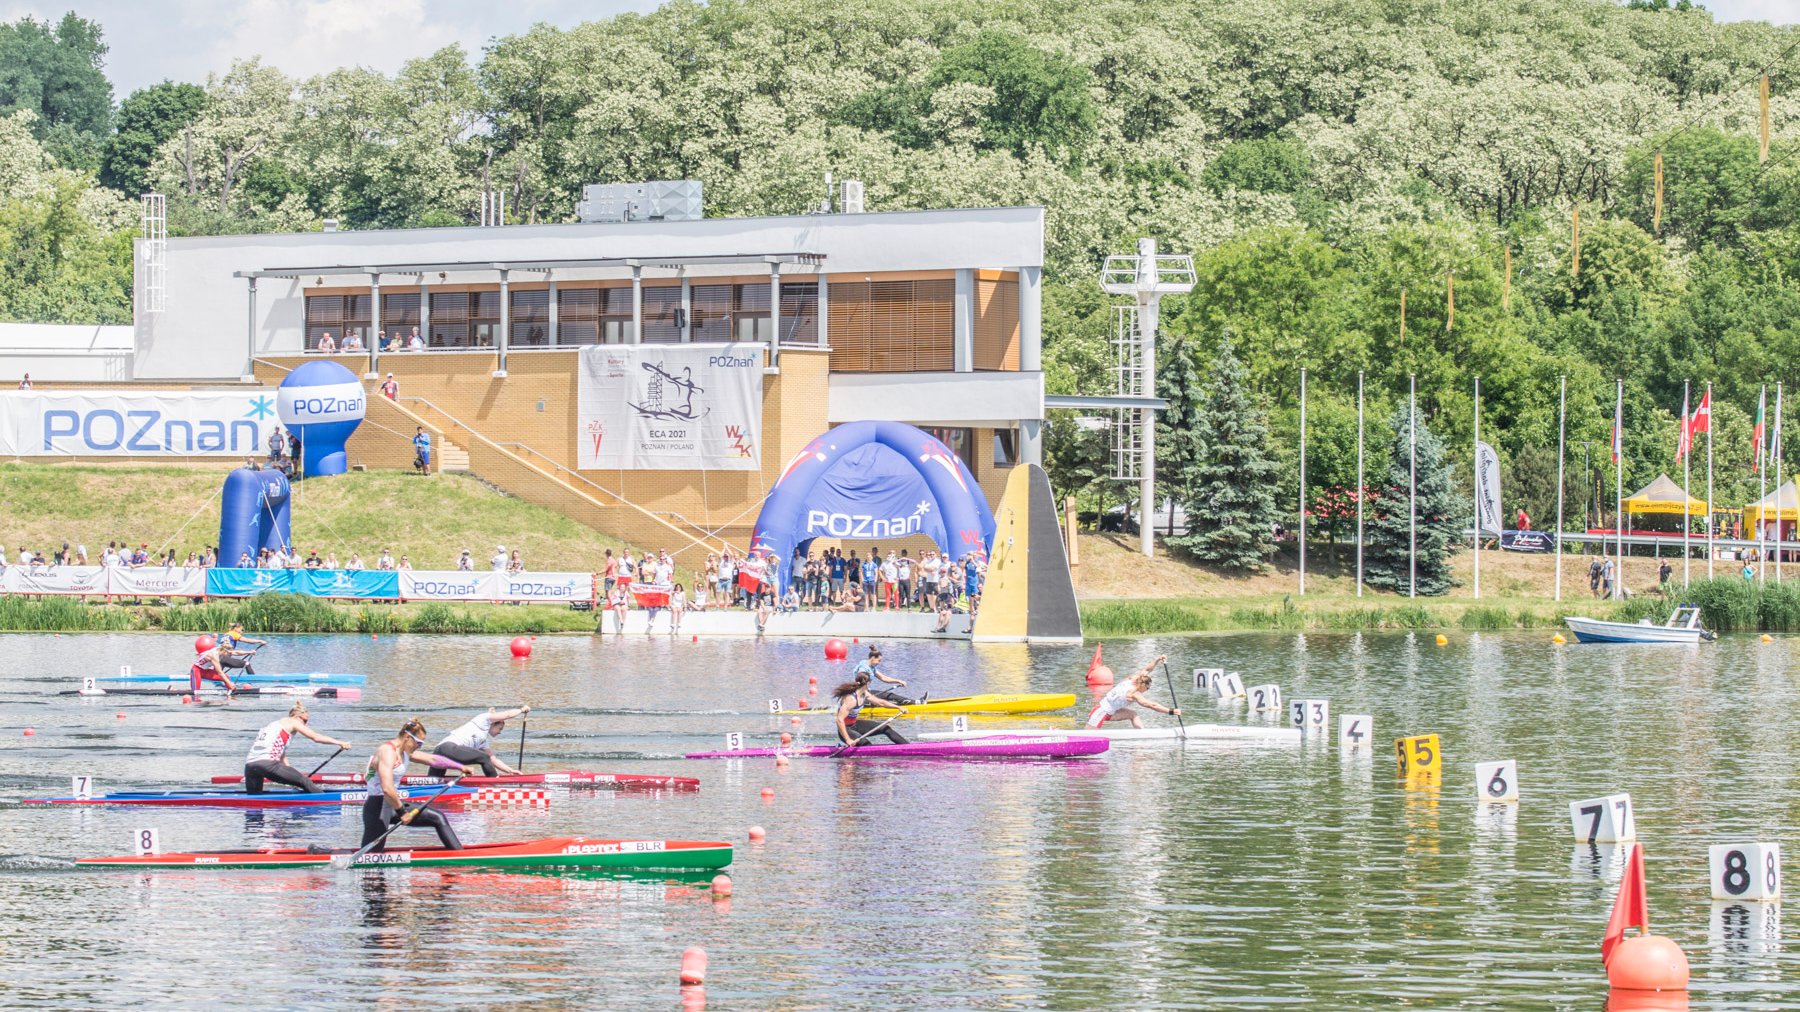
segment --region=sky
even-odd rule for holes
[[[110,49],[106,67],[117,98],[164,79],[204,83],[208,74],[225,71],[234,59],[256,55],[295,77],[310,76],[343,66],[365,66],[391,73],[403,62],[457,42],[474,55],[493,37],[521,32],[537,21],[564,27],[626,11],[648,11],[659,5],[655,0],[84,0],[0,0],[0,20],[11,21],[25,15],[54,20],[70,9],[101,24]],[[1781,24],[1800,23],[1800,0],[1703,0],[1720,20],[1766,20]]]

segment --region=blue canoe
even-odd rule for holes
[[[306,793],[283,788],[256,794],[239,791],[186,790],[161,792],[125,792],[97,795],[84,799],[66,797],[26,798],[21,803],[33,805],[133,805],[179,807],[273,808],[318,807],[361,804],[369,796],[366,789]],[[433,807],[454,807],[465,803],[479,788],[457,786],[445,788],[424,786],[399,788],[408,800],[423,800],[443,791]]]
[[[233,683],[251,683],[363,685],[368,677],[362,674],[316,672],[312,673],[269,674],[262,673],[243,674],[232,672]],[[189,675],[185,673],[177,675],[144,675],[114,676],[95,678],[99,682],[172,683],[189,683]]]

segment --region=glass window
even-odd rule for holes
[[[973,443],[973,430],[968,428],[932,427],[928,426],[921,429],[947,447],[974,473],[974,466],[971,453]]]
[[[996,467],[1010,467],[1017,463],[1018,429],[995,429],[993,433],[993,462]]]
[[[367,339],[371,302],[370,296],[366,294],[351,295],[322,295],[306,296],[305,311],[306,322],[304,344],[306,351],[316,350],[324,334],[330,333],[336,346],[341,349],[344,338],[352,333]]]
[[[832,282],[830,296],[831,371],[842,372],[895,372],[948,371],[953,368],[953,279],[922,279],[918,280]]]
[[[555,343],[559,345],[586,345],[598,343],[602,289],[572,289],[559,287],[557,294],[558,322]]]
[[[525,291],[511,291],[511,304],[509,343],[518,347],[545,346],[549,344],[548,319],[549,299],[547,290],[529,290]]]
[[[644,330],[643,339],[645,343],[676,343],[682,340],[677,318],[681,303],[681,291],[679,285],[669,286],[643,286],[642,291],[642,315]],[[626,289],[627,301],[630,290]]]

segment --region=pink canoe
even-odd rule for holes
[[[688,759],[731,759],[769,757],[780,755],[799,757],[923,757],[962,758],[1078,757],[1097,754],[1107,750],[1109,742],[1106,738],[1083,736],[1025,736],[1000,734],[990,736],[949,741],[867,744],[845,749],[840,744],[782,748],[776,747],[694,753],[686,754]]]

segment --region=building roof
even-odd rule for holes
[[[781,253],[759,253],[681,256],[650,258],[621,257],[547,260],[470,260],[416,263],[372,264],[345,264],[266,268],[234,272],[234,276],[242,278],[297,278],[307,275],[341,275],[345,274],[394,275],[480,271],[548,272],[555,269],[587,269],[613,267],[646,267],[672,269],[693,265],[744,264],[823,266],[826,254],[796,251]]]

